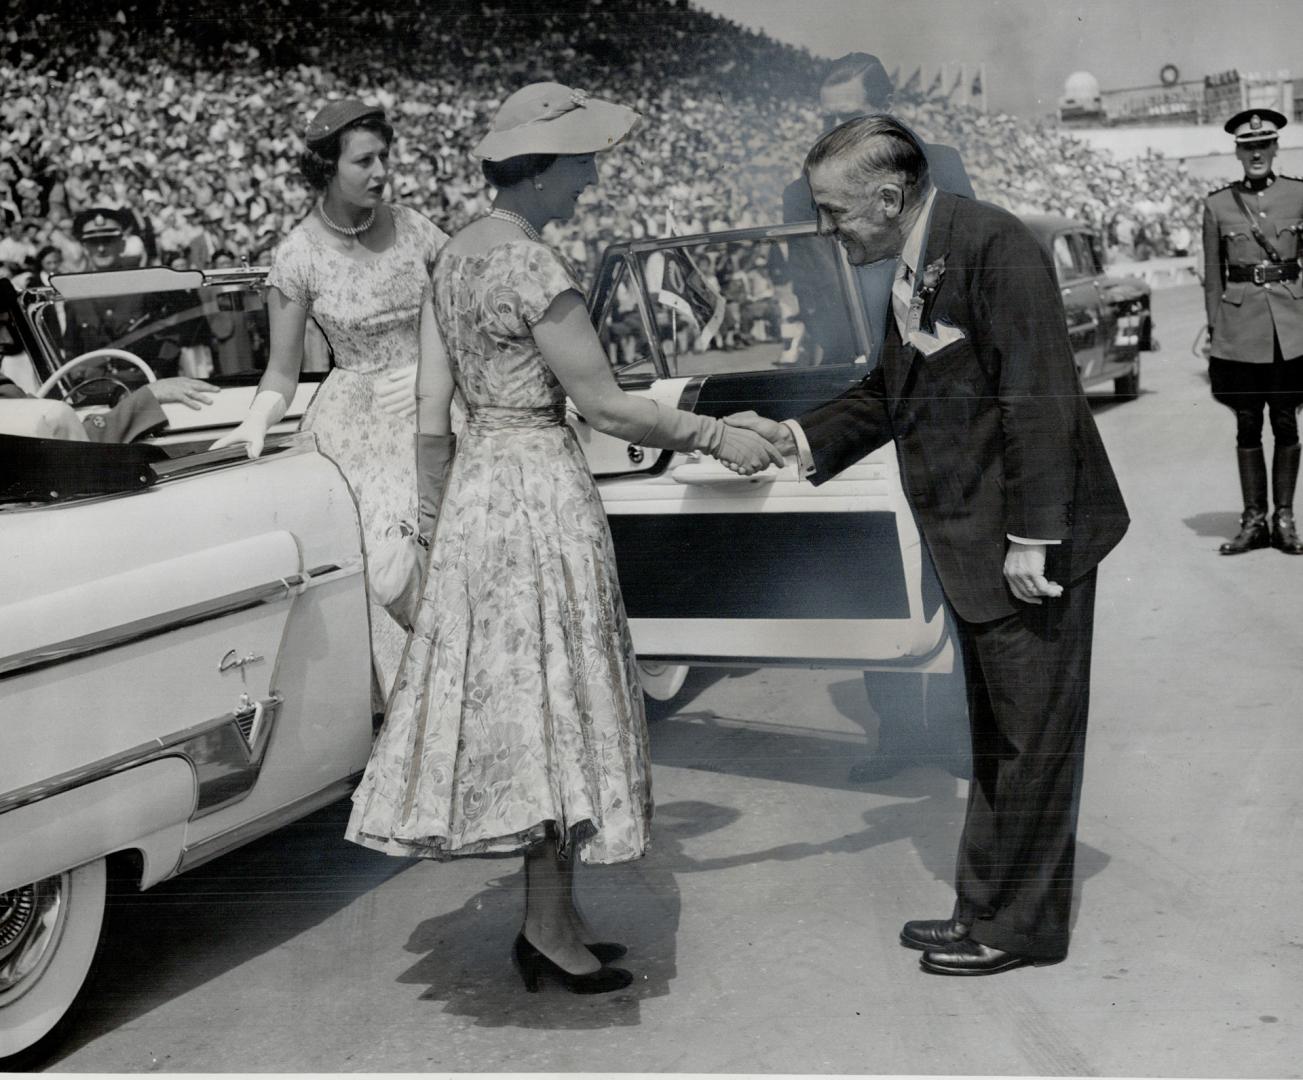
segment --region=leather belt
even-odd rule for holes
[[[1297,280],[1300,276],[1300,268],[1297,262],[1281,263],[1264,262],[1256,264],[1233,264],[1228,266],[1227,271],[1228,282],[1251,282],[1259,285],[1272,282]]]

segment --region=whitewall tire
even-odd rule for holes
[[[690,669],[688,665],[684,665],[639,661],[638,665],[641,684],[646,696],[657,702],[669,702],[680,692]]]
[[[0,895],[0,1070],[17,1067],[59,1036],[62,1022],[69,1017],[83,990],[97,952],[104,921],[107,878],[106,859],[99,860]]]

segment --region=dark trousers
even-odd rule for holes
[[[1022,605],[1016,614],[986,623],[958,622],[968,688],[973,758],[973,776],[958,860],[956,917],[972,926],[971,936],[982,944],[1029,957],[1058,958],[1067,952],[1073,881],[1075,843],[1087,722],[1096,574],[1093,570],[1056,599],[1045,599],[1041,605]]]
[[[1299,443],[1297,412],[1303,405],[1303,358],[1284,358],[1277,337],[1274,343],[1274,361],[1270,364],[1247,363],[1213,357],[1210,361],[1209,375],[1213,398],[1232,409],[1236,415],[1236,441],[1239,449],[1256,449],[1262,447],[1264,407],[1269,418],[1276,447],[1291,447]]]

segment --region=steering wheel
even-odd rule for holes
[[[131,389],[124,381],[109,375],[96,375],[77,383],[65,396],[63,400],[70,405],[77,408],[77,399],[91,387],[103,384],[115,388],[119,392],[110,402],[115,404],[131,393]]]
[[[157,382],[157,377],[149,365],[138,356],[125,350],[105,347],[93,349],[69,360],[62,364],[41,385],[34,396],[41,398],[50,396],[50,392],[60,380],[64,378],[68,373],[84,363],[105,358],[124,360],[135,366],[145,373],[147,383]]]

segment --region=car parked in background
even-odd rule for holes
[[[1048,215],[1028,215],[1022,218],[1051,256],[1060,283],[1069,334],[1082,384],[1087,388],[1112,381],[1116,396],[1130,400],[1140,393],[1142,352],[1157,350],[1150,306],[1151,295],[1148,283],[1133,277],[1114,277],[1107,274],[1102,247],[1096,234],[1088,226],[1065,217]]]

